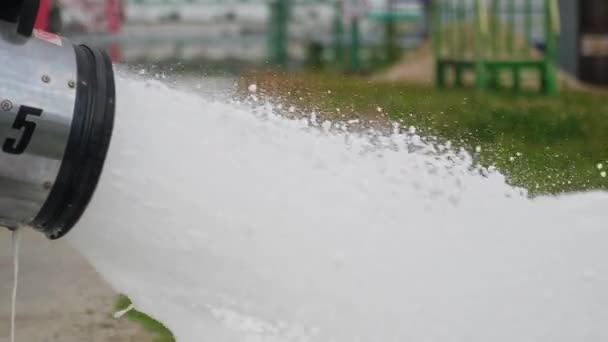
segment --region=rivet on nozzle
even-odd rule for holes
[[[4,101],[0,102],[0,109],[7,112],[11,111],[13,109],[13,105],[11,101],[7,100],[2,100]]]
[[[74,80],[70,80],[69,82],[68,80],[68,84],[69,88],[73,88],[71,89],[75,88],[75,82]]]
[[[51,80],[49,76],[47,75],[43,75],[42,78],[41,78],[44,83],[50,83]]]

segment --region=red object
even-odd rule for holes
[[[117,43],[113,43],[108,50],[108,52],[113,63],[118,63],[121,61],[122,55],[122,47]]]
[[[37,29],[46,31],[48,28],[49,22],[48,24],[49,15],[50,3],[49,5],[50,0],[40,0],[40,5],[37,17],[35,24],[35,28]]]
[[[108,32],[113,34],[118,32],[121,30],[123,22],[123,16],[124,4],[122,0],[105,0],[105,12],[107,27]],[[122,56],[122,51],[120,44],[114,42],[111,46],[108,51],[113,62],[119,62]]]
[[[92,10],[91,6],[96,5],[98,10],[103,10],[103,15],[104,21],[102,30],[104,32],[113,34],[119,32],[122,27],[124,19],[124,0],[105,0],[101,3],[91,3],[89,2],[76,0],[76,2],[69,4],[79,4],[84,12]],[[35,28],[42,31],[48,31],[49,27],[49,17],[50,7],[52,0],[40,0],[40,5],[35,25]],[[121,45],[116,43],[111,46],[108,50],[111,57],[114,62],[119,62],[121,58]]]
[[[110,33],[114,33],[119,32],[122,26],[123,10],[123,4],[122,0],[106,0],[106,4],[105,11],[107,23],[107,28]]]

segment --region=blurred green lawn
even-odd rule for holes
[[[125,316],[130,320],[139,323],[149,332],[155,337],[154,342],[175,342],[176,340],[170,330],[164,325],[150,316],[136,310],[131,310]],[[115,310],[118,311],[128,308],[132,301],[127,297],[123,295],[120,295],[117,300],[115,306]]]
[[[532,194],[553,193],[599,189],[608,190],[608,177],[601,177],[601,171],[608,171],[608,93],[597,92],[565,91],[558,97],[545,97],[534,94],[516,96],[507,92],[481,93],[473,89],[442,89],[401,83],[373,82],[368,79],[328,74],[303,73],[269,74],[260,73],[246,77],[246,82],[258,82],[261,90],[272,96],[307,111],[314,109],[321,111],[324,117],[346,119],[353,113],[359,113],[371,118],[402,120],[404,124],[416,126],[423,135],[433,135],[473,151],[477,145],[481,147],[480,161],[485,166],[494,165],[505,174],[511,184],[526,187]],[[603,163],[603,170],[598,169],[598,163]]]

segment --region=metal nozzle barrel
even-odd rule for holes
[[[23,35],[18,22],[0,21],[0,226],[15,228],[22,225],[28,225],[46,234],[49,239],[61,238],[76,224],[86,208],[94,192],[103,168],[113,129],[115,102],[114,76],[111,61],[105,53],[97,49],[81,45],[74,45],[66,39],[40,31],[33,31],[33,36]]]

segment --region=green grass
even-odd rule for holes
[[[596,164],[604,163],[604,170],[608,172],[608,94],[565,91],[558,97],[545,97],[533,94],[517,96],[506,93],[481,93],[471,89],[449,89],[441,90],[431,87],[394,83],[377,83],[365,79],[324,74],[302,73],[277,75],[259,74],[247,78],[247,82],[256,81],[266,93],[305,110],[319,109],[325,117],[345,119],[355,113],[373,119],[402,121],[405,125],[415,125],[424,134],[434,135],[470,150],[481,147],[480,162],[485,165],[494,165],[505,174],[511,184],[528,188],[534,194],[589,190],[594,189],[608,189],[608,178],[602,178]],[[382,114],[378,114],[378,107],[382,108]]]
[[[158,321],[147,315],[136,310],[131,310],[126,315],[127,318],[132,321],[140,324],[155,337],[154,342],[174,342],[176,341],[172,333],[168,328]],[[116,311],[124,310],[131,304],[131,300],[127,297],[123,295],[120,295],[115,305]]]

